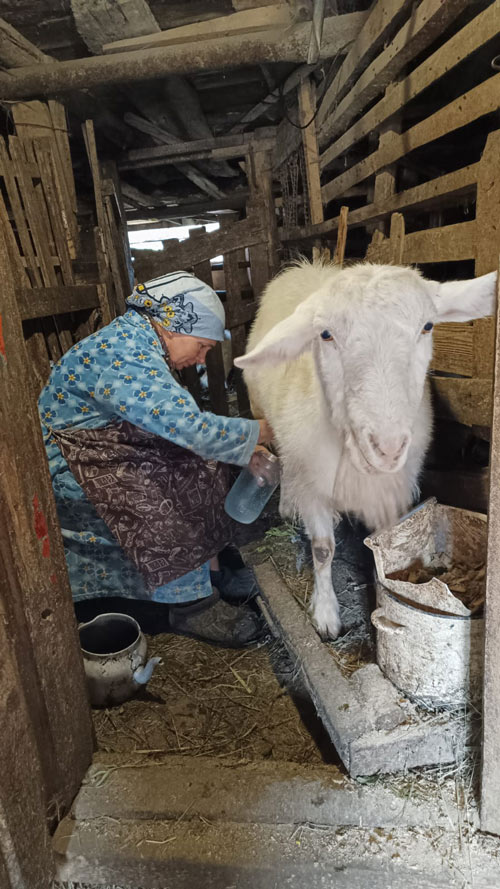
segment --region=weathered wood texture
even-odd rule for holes
[[[0,313],[2,337],[0,341],[0,431],[2,457],[0,475],[2,569],[8,575],[2,577],[0,604],[2,619],[10,638],[9,644],[20,678],[17,695],[25,700],[34,734],[43,782],[44,801],[49,817],[55,817],[69,805],[90,760],[92,749],[92,734],[85,679],[76,628],[62,542],[36,405],[31,388],[30,374],[17,301],[18,284],[9,256],[4,223],[0,227],[0,269],[2,284],[0,295]],[[26,776],[19,789],[25,786]]]
[[[387,2],[374,5],[352,48],[323,97],[317,118],[323,206],[334,218],[291,230],[279,232],[283,245],[331,243],[343,223],[338,208],[351,188],[366,196],[364,205],[349,209],[349,231],[364,229],[371,240],[366,257],[373,261],[425,265],[474,262],[476,276],[496,268],[500,242],[500,181],[499,171],[500,133],[493,131],[498,124],[494,116],[500,104],[500,76],[488,65],[478,68],[480,58],[486,57],[500,26],[500,0],[494,0],[475,14],[464,17],[464,24],[445,41],[438,39],[445,29],[471,6],[462,0],[423,0],[413,6]],[[490,389],[494,352],[492,319],[484,319],[467,324],[438,326],[435,332],[432,369],[437,373],[456,374],[465,379],[437,378],[434,385],[440,394],[438,410],[469,424],[488,425],[491,408]],[[474,134],[475,150],[467,154],[468,165],[456,170],[450,160],[450,139],[459,139],[465,126]],[[370,37],[376,42],[377,27],[383,35],[366,66],[359,66],[354,52],[356,45],[370,52]],[[426,105],[415,105],[420,94],[427,96]],[[458,73],[463,94],[456,95]],[[408,64],[416,58],[419,64],[408,71]],[[463,265],[457,276],[471,273]]]
[[[127,152],[118,158],[118,169],[123,170],[137,169],[162,165],[167,162],[172,164],[211,158],[216,160],[232,158],[244,157],[248,151],[250,143],[258,142],[263,150],[272,148],[274,141],[274,129],[270,127],[263,127],[249,134],[238,134],[215,137],[208,139],[198,139],[185,142],[179,139],[168,144],[164,144],[149,148],[134,149]]]
[[[320,145],[323,145],[346,127],[360,111],[376,98],[395,80],[402,69],[407,64],[433,42],[468,4],[468,0],[424,0],[417,6],[413,7],[411,15],[389,44],[363,72],[347,94],[336,106],[333,113],[325,117],[321,124],[319,134]],[[370,24],[371,15],[357,39],[361,41],[361,35],[367,32]],[[393,21],[398,21],[395,15]],[[347,58],[343,65],[347,65]]]
[[[50,889],[54,868],[46,819],[46,807],[45,788],[37,743],[27,701],[22,693],[22,684],[14,644],[15,628],[8,624],[2,603],[6,595],[16,594],[18,588],[10,586],[12,571],[12,553],[4,527],[0,527],[0,674],[2,678],[0,694],[0,717],[2,728],[2,746],[0,756],[0,885],[5,889]],[[4,526],[5,514],[2,503],[0,526]]]
[[[78,89],[91,89],[97,86],[151,79],[169,74],[192,74],[196,71],[224,69],[236,66],[286,61],[299,63],[307,60],[311,25],[304,23],[293,26],[286,34],[276,31],[264,35],[260,34],[209,40],[198,43],[195,54],[191,44],[126,52],[43,65],[16,68],[15,74],[0,77],[0,90],[5,99],[30,98],[37,95],[47,96]],[[356,36],[366,17],[366,13],[352,13],[325,19],[321,51],[321,59],[329,58],[342,51]]]
[[[321,223],[324,218],[321,191],[319,160],[315,118],[316,110],[316,99],[314,86],[309,77],[299,86],[299,122],[302,129],[302,144],[303,144],[309,206],[309,217],[312,224]]]
[[[203,232],[203,236],[196,235],[182,242],[169,240],[164,242],[164,249],[160,251],[151,251],[137,250],[133,252],[135,260],[135,272],[137,280],[144,281],[178,268],[191,268],[195,263],[211,259],[218,255],[258,244],[267,244],[266,236],[260,217],[255,213],[227,229],[222,229],[209,233]]]
[[[89,120],[82,126],[94,190],[97,225],[94,231],[102,290],[102,305],[103,323],[107,323],[124,310],[126,296],[130,293],[130,288],[126,286],[126,277],[124,269],[126,263],[124,242],[118,233],[111,196],[113,192],[113,180],[107,180],[109,184],[107,195],[103,186],[101,166],[98,159],[93,121]]]
[[[119,40],[103,45],[102,49],[103,53],[113,53],[131,50],[138,50],[161,46],[171,46],[176,44],[197,43],[212,38],[221,38],[243,34],[249,34],[278,28],[283,29],[289,27],[292,23],[292,16],[288,6],[281,4],[276,4],[266,7],[241,11],[225,16],[221,16],[205,22],[199,22],[164,31],[154,32],[147,32],[142,36]]]
[[[500,834],[500,811],[499,807],[500,791],[500,672],[498,668],[500,645],[500,549],[498,543],[500,536],[500,312],[497,311],[495,346],[495,363],[493,383],[493,410],[490,459],[490,488],[488,522],[488,535],[485,625],[485,657],[483,705],[483,725],[481,803],[480,811],[481,829],[490,833]],[[497,294],[500,301],[500,273]]]

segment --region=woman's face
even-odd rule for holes
[[[159,325],[155,323],[155,329],[167,347],[172,367],[177,370],[198,364],[204,364],[207,353],[217,342],[214,340],[183,334],[167,331]]]

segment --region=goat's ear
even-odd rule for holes
[[[260,343],[251,351],[235,360],[234,364],[240,368],[261,365],[270,366],[295,359],[309,347],[314,335],[313,324],[314,306],[310,297],[299,305],[291,315],[277,324],[265,335]]]
[[[493,272],[474,279],[436,284],[437,290],[434,299],[437,309],[437,322],[464,322],[494,314],[496,305],[497,273]]]

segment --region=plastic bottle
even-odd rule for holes
[[[278,458],[270,453],[266,454],[262,452],[258,454],[257,467],[253,472],[247,467],[242,470],[228,494],[226,498],[224,507],[227,514],[236,521],[245,524],[250,524],[257,518],[279,484],[280,474],[280,468]]]

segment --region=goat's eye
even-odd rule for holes
[[[323,330],[320,335],[323,340],[326,341],[333,341],[333,337],[330,332],[331,331],[325,330]]]
[[[428,322],[423,326],[422,330],[422,334],[426,334],[432,331],[433,327],[434,326],[432,322]]]

